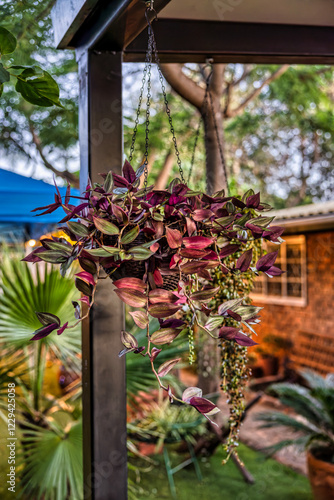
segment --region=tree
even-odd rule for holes
[[[77,168],[78,151],[77,144],[78,135],[77,130],[77,98],[78,92],[75,57],[73,51],[58,52],[54,47],[50,15],[54,0],[28,0],[13,2],[9,0],[0,0],[1,18],[1,26],[10,30],[16,37],[18,41],[18,46],[15,52],[15,65],[32,66],[41,65],[55,77],[61,88],[61,99],[63,107],[37,107],[24,101],[15,91],[12,81],[5,83],[5,90],[0,98],[0,149],[15,162],[18,158],[26,160],[28,165],[36,168],[36,164],[41,164],[57,176],[62,178],[78,187],[78,175],[72,171]],[[13,60],[12,53],[4,57],[9,66]]]
[[[223,65],[213,65],[210,87],[219,135],[223,148],[230,188],[234,192],[251,186],[262,190],[268,201],[278,208],[310,202],[314,199],[328,199],[333,187],[331,158],[333,154],[332,136],[334,125],[332,109],[333,105],[333,70],[327,66],[275,66],[228,64]],[[201,113],[205,124],[205,143],[208,188],[211,192],[227,185],[220,155],[214,121],[209,104],[203,111],[204,87],[209,74],[206,66],[190,67],[174,64],[162,65],[164,75],[174,91],[185,99]]]
[[[161,68],[166,79],[173,89],[197,109],[202,115],[204,119],[205,135],[205,144],[207,164],[207,170],[206,174],[208,191],[212,193],[221,189],[227,189],[227,175],[224,165],[224,159],[220,158],[219,143],[223,144],[223,121],[228,118],[234,117],[242,113],[249,103],[259,95],[264,87],[279,77],[288,69],[289,65],[284,65],[265,76],[258,87],[249,91],[240,101],[233,105],[235,98],[235,89],[241,86],[250,73],[246,65],[240,78],[232,71],[227,71],[226,65],[220,64],[212,65],[212,74],[210,80],[208,105],[203,109],[205,91],[201,85],[185,74],[181,64],[164,64]],[[207,80],[208,76],[205,66],[200,66],[199,72],[203,80]],[[224,97],[225,103],[221,102]]]

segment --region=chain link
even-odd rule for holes
[[[145,13],[148,25],[148,48],[146,54],[145,64],[137,110],[130,150],[129,161],[131,162],[133,158],[135,143],[139,124],[139,120],[145,85],[147,77],[147,91],[146,112],[145,135],[145,145],[144,162],[145,166],[144,175],[144,187],[146,192],[147,187],[148,169],[149,130],[150,117],[151,89],[151,71],[153,56],[158,69],[158,73],[164,100],[165,109],[168,119],[178,167],[181,179],[183,183],[186,183],[183,173],[182,164],[176,138],[172,119],[162,72],[160,68],[160,64],[154,32],[148,16],[148,8]]]
[[[164,83],[164,78],[160,66],[160,62],[153,30],[151,26],[153,37],[153,50],[155,58],[155,61],[157,65],[159,78],[164,99],[165,108],[169,123],[176,157],[181,179],[184,184],[186,182],[183,173],[182,164],[175,134],[175,130],[174,128],[168,101],[167,96],[166,89]]]
[[[189,184],[192,174],[195,159],[195,155],[199,138],[202,121],[202,119],[205,124],[205,119],[207,111],[207,104],[209,87],[207,83],[206,87],[203,102],[201,108],[200,116],[195,136],[194,144],[192,152],[192,156],[191,161],[188,177],[188,184]]]

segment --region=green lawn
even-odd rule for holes
[[[245,446],[240,445],[240,455],[249,470],[255,478],[255,484],[250,486],[245,483],[235,465],[230,461],[225,467],[221,466],[223,453],[220,448],[215,455],[209,459],[200,461],[200,465],[204,478],[202,482],[198,481],[192,466],[177,472],[174,476],[178,496],[178,500],[296,500],[312,500],[309,483],[307,478],[299,474],[271,459],[266,460],[261,453],[256,452]],[[148,473],[142,474],[141,487],[146,491],[142,495],[138,495],[137,500],[157,499],[158,500],[171,499],[166,473],[161,456],[155,458],[160,462],[160,466]],[[172,466],[176,465],[180,459],[174,455]]]
[[[256,479],[256,483],[250,486],[245,483],[233,463],[229,462],[225,467],[221,466],[223,454],[221,449],[210,459],[200,460],[200,465],[204,478],[202,482],[198,482],[192,465],[174,475],[179,500],[305,500],[312,500],[308,479],[272,460],[265,460],[262,454],[254,451],[245,446],[240,445],[240,456]],[[136,500],[145,500],[154,499],[158,500],[171,499],[167,477],[162,457],[160,454],[156,459],[160,464],[150,472],[141,474],[142,479],[140,485],[145,492],[141,495],[136,496]],[[0,420],[0,500],[12,500],[16,496],[7,490],[6,477],[8,470],[6,440],[6,425]],[[173,466],[181,461],[179,456],[172,455]]]

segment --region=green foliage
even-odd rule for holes
[[[41,326],[35,311],[48,311],[60,317],[63,322],[70,321],[74,316],[73,307],[70,301],[78,299],[78,293],[71,278],[61,278],[59,270],[46,265],[32,267],[19,260],[19,256],[12,258],[6,257],[0,267],[1,282],[0,307],[0,341],[12,345],[19,349],[26,346],[34,331]],[[67,364],[69,359],[71,363],[78,363],[76,356],[81,350],[80,326],[71,330],[71,334],[59,336],[55,333],[42,340],[43,344]]]
[[[204,479],[200,482],[196,477],[194,467],[190,465],[176,473],[174,477],[177,492],[178,500],[207,500],[219,500],[223,499],[230,500],[269,500],[281,500],[285,498],[293,500],[311,500],[312,496],[308,479],[285,466],[271,459],[265,460],[263,455],[241,444],[240,449],[240,459],[247,464],[247,468],[255,479],[255,484],[251,486],[243,480],[238,469],[231,460],[223,469],[220,464],[223,457],[222,449],[208,459],[204,457],[198,462],[204,474]],[[166,478],[166,470],[161,456],[153,457],[161,466],[155,466],[152,471],[142,475],[141,487],[145,490],[145,494],[137,494],[136,500],[171,500],[172,498]],[[173,467],[181,461],[180,456],[170,452]],[[130,472],[130,477],[134,478],[134,474]]]
[[[45,372],[46,360],[55,360],[55,354],[64,365],[76,371],[80,371],[80,361],[78,356],[81,350],[80,328],[73,329],[71,335],[65,336],[53,334],[39,344],[30,341],[33,332],[40,323],[34,311],[50,309],[64,320],[72,318],[74,313],[69,299],[76,298],[78,294],[71,280],[62,278],[52,267],[44,264],[32,268],[21,262],[19,254],[5,252],[0,267],[0,338],[2,354],[0,368],[0,416],[6,420],[6,411],[8,392],[8,382],[14,382],[16,386],[16,413],[18,443],[17,466],[17,474],[20,480],[17,489],[27,497],[32,498],[50,500],[77,499],[82,497],[82,428],[80,418],[81,410],[78,398],[81,393],[80,382],[74,383],[65,396],[58,399],[51,395],[44,393]]]
[[[17,44],[16,37],[5,28],[0,26],[0,56],[6,55],[11,53],[15,51]]]
[[[330,199],[333,187],[331,174],[334,150],[332,136],[334,127],[332,87],[333,69],[328,66],[315,66],[293,65],[279,78],[265,88],[257,99],[249,103],[244,112],[226,121],[225,132],[227,159],[234,182],[238,185],[255,186],[266,194],[266,200],[276,208],[308,203],[323,199]],[[243,84],[247,93],[252,86],[257,84],[266,72],[275,70],[274,66],[258,66],[254,65]]]
[[[80,420],[70,422],[64,429],[60,424],[54,421],[52,427],[47,429],[31,425],[24,432],[24,436],[22,440],[23,450],[29,451],[20,458],[24,464],[24,475],[20,485],[23,494],[30,498],[48,500],[77,500],[83,496],[82,448],[82,424]]]
[[[5,69],[1,62],[0,73],[0,83],[8,82],[11,75],[18,79],[15,88],[27,102],[40,106],[52,106],[54,105],[61,106],[59,99],[59,88],[57,84],[50,74],[42,70],[39,66],[28,67],[13,65]],[[15,37],[10,31],[5,28],[0,26],[0,57],[11,53],[15,51],[17,45],[17,41]],[[8,69],[23,70],[18,75],[9,73]]]
[[[50,13],[54,0],[28,0],[22,1],[0,0],[1,26],[9,30],[16,38],[18,42],[15,52],[1,58],[2,65],[10,67],[11,79],[3,85],[5,90],[0,98],[0,148],[2,155],[9,159],[13,157],[22,159],[35,169],[37,165],[50,163],[58,170],[72,170],[78,158],[77,141],[78,137],[77,124],[78,120],[77,97],[77,66],[74,52],[70,51],[63,52],[55,50]],[[35,81],[36,77],[28,77],[25,82],[20,80],[19,87],[31,96],[35,104],[31,104],[22,98],[15,88],[18,76],[25,71],[26,67],[36,68],[36,66],[43,67],[43,73],[36,78],[42,80],[42,90],[40,87],[36,96],[36,86],[41,84]],[[59,106],[55,80],[60,89],[62,107]],[[35,142],[40,145],[44,161],[37,149]],[[22,67],[22,69],[11,69],[13,65]],[[34,138],[30,135],[33,130]],[[36,106],[37,102],[43,106]]]
[[[296,439],[283,440],[268,449],[271,454],[286,446],[292,444],[296,444],[305,448],[312,446],[324,448],[330,453],[332,462],[334,463],[334,386],[331,374],[325,379],[311,372],[302,372],[309,386],[309,389],[298,385],[285,383],[272,385],[269,392],[277,396],[283,404],[291,408],[298,415],[295,417],[278,412],[262,413],[256,416],[263,423],[262,427],[266,427],[285,426],[298,433]]]

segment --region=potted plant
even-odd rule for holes
[[[115,286],[115,292],[123,302],[134,309],[130,314],[138,327],[147,329],[147,346],[139,345],[135,336],[125,331],[120,333],[124,347],[119,356],[132,352],[147,357],[160,387],[169,393],[170,400],[193,406],[208,419],[219,410],[213,403],[204,398],[199,388],[188,388],[180,399],[162,380],[178,362],[179,358],[166,361],[156,369],[155,361],[164,345],[169,344],[180,335],[192,333],[195,324],[204,333],[222,343],[244,347],[257,344],[251,337],[254,332],[252,324],[257,322],[260,309],[245,302],[244,297],[237,294],[228,300],[212,302],[224,287],[224,280],[217,278],[217,271],[235,281],[251,270],[254,275],[264,271],[270,276],[281,274],[281,270],[274,266],[277,251],[259,257],[258,242],[264,238],[276,243],[281,241],[282,228],[270,225],[274,218],[261,215],[271,207],[261,202],[259,193],[247,192],[243,197],[225,196],[223,190],[211,196],[192,190],[182,181],[175,179],[166,190],[154,190],[152,186],[139,189],[140,179],[145,170],[145,164],[135,171],[126,160],[121,176],[111,172],[103,175],[105,181],[88,186],[78,207],[70,204],[70,186],[63,201],[57,188],[54,204],[36,209],[45,215],[62,206],[66,216],[60,221],[65,238],[43,238],[40,246],[24,259],[27,263],[43,261],[60,265],[60,271],[64,276],[74,261],[78,261],[82,270],[75,275],[75,284],[83,297],[73,303],[76,320],[74,324],[64,323],[56,316],[44,311],[36,313],[42,325],[33,335],[32,340],[39,340],[56,331],[58,335],[75,326],[87,316],[94,303],[97,282],[109,275]],[[158,318],[160,327],[151,335],[148,326],[152,318]],[[83,315],[79,302],[87,306],[88,312]]]
[[[284,439],[269,449],[273,453],[289,445],[297,445],[307,451],[308,473],[313,493],[316,500],[328,500],[334,497],[334,382],[331,374],[324,378],[311,371],[303,371],[302,375],[309,387],[292,384],[282,383],[271,386],[270,393],[278,396],[281,402],[293,410],[298,415],[294,416],[279,412],[262,413],[257,415],[256,419],[264,422],[262,427],[284,426],[298,433],[296,438],[290,439]]]

